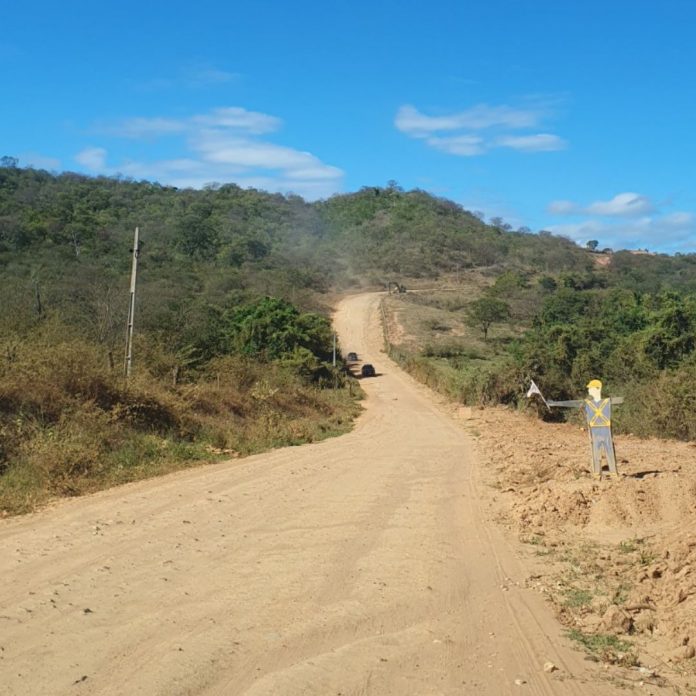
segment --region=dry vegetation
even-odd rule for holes
[[[503,373],[496,371],[505,358],[507,346],[523,329],[514,319],[491,326],[485,341],[481,330],[467,322],[466,307],[494,283],[494,276],[481,272],[471,272],[444,280],[435,288],[431,288],[387,296],[384,301],[387,330],[385,336],[392,358],[419,380],[436,391],[463,403],[496,403],[505,399],[506,384]]]
[[[215,359],[194,380],[177,386],[146,371],[137,372],[129,382],[108,367],[100,350],[83,340],[66,338],[61,326],[46,323],[25,341],[5,342],[0,351],[0,516],[28,511],[56,496],[72,496],[200,463],[244,455],[279,446],[313,441],[348,430],[359,407],[353,395],[360,391],[354,384],[337,390],[316,388],[290,369],[274,363],[263,364],[234,355]]]

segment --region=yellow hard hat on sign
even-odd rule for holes
[[[602,386],[602,382],[601,381],[597,379],[593,379],[587,384],[587,388],[597,388],[601,390]]]

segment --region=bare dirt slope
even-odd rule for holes
[[[342,301],[336,319],[343,347],[375,365],[380,376],[365,381],[366,411],[351,434],[318,444],[283,450],[118,488],[0,523],[0,694],[283,695],[502,695],[507,694],[582,695],[623,693],[564,638],[549,606],[537,591],[524,586],[529,574],[517,551],[491,521],[490,498],[496,491],[481,482],[466,430],[439,407],[430,393],[399,371],[382,353],[377,295],[362,295]],[[541,668],[549,660],[559,668],[549,674]]]
[[[620,479],[596,481],[590,477],[587,433],[572,424],[550,424],[500,408],[483,410],[460,408],[460,415],[478,435],[477,449],[488,463],[487,481],[500,492],[496,497],[501,517],[530,545],[530,553],[540,559],[533,584],[552,600],[564,625],[589,635],[614,635],[631,645],[630,651],[642,665],[650,668],[686,693],[696,692],[696,445],[689,443],[618,435],[615,439]]]

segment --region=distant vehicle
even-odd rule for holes
[[[353,352],[349,352],[347,355],[347,361],[352,362],[354,362],[358,361],[358,357],[357,353]]]
[[[361,371],[361,377],[372,377],[376,376],[376,371],[372,364],[367,363],[362,366]]]

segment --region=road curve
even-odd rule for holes
[[[378,377],[363,381],[367,407],[351,434],[322,442],[182,472],[57,504],[38,513],[0,523],[0,695],[190,695],[298,696],[515,694],[564,695],[620,694],[610,683],[598,681],[580,655],[570,647],[538,593],[523,588],[526,570],[514,547],[487,518],[490,493],[480,482],[467,433],[440,408],[428,391],[413,382],[382,354],[377,294],[353,296],[341,302],[335,319],[344,351],[353,350],[377,368]],[[548,660],[560,669],[550,675],[541,669]]]

